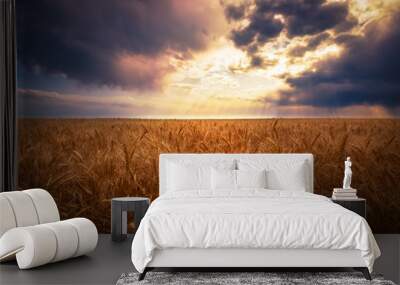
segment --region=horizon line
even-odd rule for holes
[[[358,119],[380,119],[384,120],[393,119],[400,119],[400,116],[386,117],[349,116],[308,116],[304,117],[292,116],[284,116],[280,117],[276,116],[272,117],[213,117],[205,117],[201,116],[197,117],[68,117],[70,116],[62,117],[56,117],[24,116],[20,116],[16,119],[35,119],[74,120],[131,120],[260,120],[283,119],[340,119],[349,119],[353,120]]]

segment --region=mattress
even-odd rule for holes
[[[179,248],[178,249],[309,249],[359,250],[367,267],[372,271],[374,260],[381,254],[366,220],[360,216],[332,202],[326,197],[306,192],[257,189],[243,189],[239,191],[221,191],[217,193],[211,193],[196,191],[173,192],[162,195],[153,202],[138,228],[132,244],[132,261],[136,269],[140,272],[152,261],[156,250]]]

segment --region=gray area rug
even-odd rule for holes
[[[191,284],[211,284],[216,285],[220,284],[224,285],[239,284],[280,284],[284,285],[301,284],[326,284],[330,285],[337,284],[363,284],[396,285],[392,281],[384,280],[382,276],[378,275],[372,275],[373,281],[366,280],[361,273],[357,272],[148,272],[144,280],[138,281],[139,273],[134,273],[122,274],[116,285],[129,285],[138,284],[142,285],[149,284],[155,284],[159,285],[168,284],[176,285]]]

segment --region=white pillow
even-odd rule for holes
[[[240,188],[267,188],[267,172],[264,168],[263,170],[259,170],[255,169],[256,170],[238,170],[236,171],[237,179],[237,187]]]
[[[235,190],[236,188],[236,170],[226,169],[220,169],[212,168],[211,173],[212,189],[215,190],[222,189],[231,190]]]
[[[207,166],[200,166],[186,165],[178,164],[170,162],[168,165],[168,169],[167,186],[168,191],[177,191],[194,190],[211,189],[211,168]]]
[[[286,190],[295,191],[297,190],[305,192],[308,184],[307,177],[306,164],[304,160],[299,162],[284,162],[278,163],[271,165],[267,172],[267,184],[269,189]]]
[[[307,168],[307,160],[300,160],[296,161],[290,160],[271,160],[257,159],[253,160],[245,159],[241,159],[238,163],[238,168],[241,170],[259,170],[266,169],[267,189],[279,190],[302,191],[306,191],[310,182],[308,181]]]

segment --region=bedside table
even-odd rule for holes
[[[134,214],[135,228],[136,226],[135,233],[150,204],[150,199],[143,197],[119,197],[117,198],[112,198],[111,203],[111,233],[113,241],[124,241],[127,237],[127,212],[133,212]]]
[[[358,198],[350,199],[346,200],[334,199],[331,198],[332,202],[333,202],[340,205],[345,208],[354,212],[366,219],[366,199],[362,198]]]

